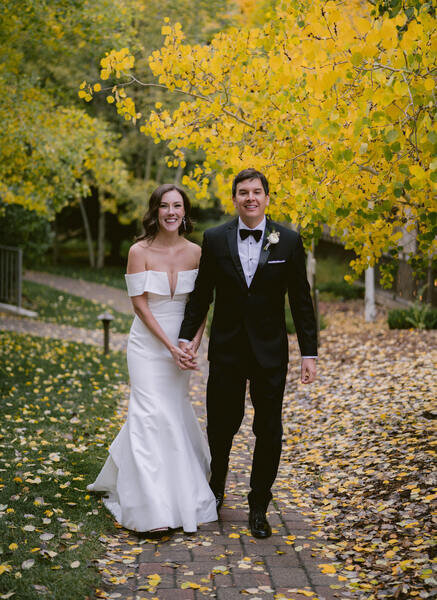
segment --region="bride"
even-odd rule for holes
[[[107,493],[102,501],[120,524],[129,529],[141,532],[181,527],[187,532],[196,532],[198,524],[217,520],[215,497],[208,484],[210,457],[209,448],[190,403],[188,393],[189,369],[177,366],[195,368],[196,362],[178,347],[178,335],[188,295],[193,289],[200,257],[200,247],[186,240],[183,234],[192,231],[190,219],[190,202],[184,191],[171,184],[163,184],[152,193],[143,221],[144,233],[131,248],[129,253],[126,278],[127,288],[133,304],[135,315],[128,339],[127,357],[131,388],[127,419],[121,430],[109,448],[109,456],[94,483],[88,486],[87,490]],[[193,354],[197,351],[204,329],[204,322],[193,340]]]

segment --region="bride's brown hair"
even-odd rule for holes
[[[154,190],[150,197],[148,209],[143,218],[142,223],[144,231],[141,235],[137,237],[135,241],[146,240],[153,240],[156,236],[159,230],[159,222],[158,215],[159,209],[163,195],[169,191],[176,190],[181,196],[183,200],[185,215],[183,222],[179,228],[179,235],[192,233],[193,227],[190,217],[191,209],[191,203],[185,191],[174,184],[163,184]]]

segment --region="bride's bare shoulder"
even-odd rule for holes
[[[185,240],[187,245],[187,250],[194,256],[199,259],[200,259],[201,252],[201,248],[199,245],[188,240]]]
[[[127,273],[135,273],[143,271],[147,269],[148,246],[148,242],[144,240],[140,240],[132,245],[129,250],[128,256]]]
[[[188,260],[196,266],[192,268],[197,268],[199,264],[201,253],[201,248],[198,244],[188,241],[190,240],[185,240],[186,257],[190,259]]]

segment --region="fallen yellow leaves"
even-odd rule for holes
[[[284,498],[292,498],[292,503],[310,516],[316,527],[312,547],[336,565],[320,567],[324,573],[334,575],[353,592],[377,600],[389,597],[404,599],[428,597],[435,583],[432,575],[433,535],[431,503],[435,499],[433,423],[437,393],[432,351],[436,344],[435,331],[388,330],[384,322],[366,325],[352,303],[336,312],[334,304],[324,306],[330,326],[321,334],[324,360],[320,362],[318,380],[309,388],[300,388],[296,394],[291,381],[291,393],[284,401],[284,446],[278,482]]]
[[[320,564],[318,565],[322,572],[322,573],[327,574],[335,574],[336,572],[336,568],[334,565],[330,564]]]

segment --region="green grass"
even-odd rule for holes
[[[117,402],[124,393],[127,374],[125,356],[119,353],[103,356],[100,350],[87,345],[51,340],[8,332],[0,332],[0,387],[2,399],[2,412],[0,418],[0,530],[1,542],[0,593],[15,592],[14,599],[33,600],[39,596],[52,600],[81,600],[92,595],[99,582],[99,576],[93,561],[104,552],[98,536],[116,531],[112,519],[96,497],[86,492],[86,485],[94,480],[107,455],[107,447],[118,431],[121,422],[114,416]],[[45,534],[54,535],[48,541],[40,538]],[[33,586],[45,586],[43,590]]]
[[[111,330],[117,332],[128,333],[132,322],[132,316],[118,312],[111,307],[58,290],[45,285],[28,281],[23,281],[23,306],[28,309],[38,311],[38,318],[45,321],[90,329],[101,328],[101,322],[97,319],[98,315],[105,311],[113,313],[114,319],[111,323]]]

